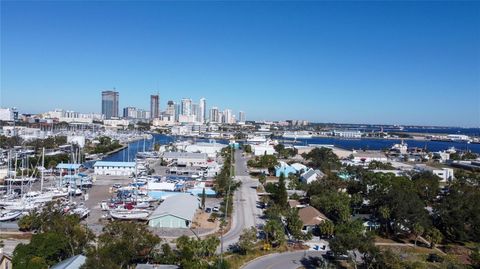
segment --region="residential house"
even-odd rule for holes
[[[311,232],[315,227],[328,219],[325,215],[320,212],[315,208],[311,206],[307,206],[309,207],[305,207],[298,210],[298,214],[301,221],[302,221],[303,225],[302,231],[307,232]]]

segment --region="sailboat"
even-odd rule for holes
[[[22,215],[22,213],[21,211],[11,210],[8,210],[0,212],[0,221],[9,221],[14,220],[18,218]]]

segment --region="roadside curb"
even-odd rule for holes
[[[302,250],[298,250],[300,251],[291,251],[277,252],[264,255],[258,257],[249,261],[241,266],[240,269],[243,268],[244,268],[249,265],[249,264],[254,262],[260,259],[262,259],[269,256],[273,256],[278,254],[289,253],[296,253],[305,252]]]

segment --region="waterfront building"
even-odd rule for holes
[[[155,119],[158,118],[159,118],[160,114],[159,100],[159,96],[158,94],[156,95],[151,95],[150,98],[150,106],[151,118]]]
[[[362,133],[359,131],[340,131],[334,130],[332,133],[333,136],[344,138],[360,138],[362,137]]]
[[[163,160],[169,163],[176,163],[177,166],[206,166],[207,164],[208,157],[206,153],[180,152],[164,152],[162,156]]]
[[[206,100],[205,98],[201,98],[199,104],[199,114],[200,118],[199,122],[204,123],[205,123],[207,119],[206,120],[207,115],[206,104]]]
[[[102,114],[106,116],[105,117],[106,119],[110,119],[113,117],[119,117],[119,93],[116,91],[108,90],[110,91],[102,91]]]
[[[152,213],[149,218],[148,225],[153,228],[189,228],[194,218],[195,214],[197,210],[200,206],[199,197],[189,194],[184,194],[182,193],[166,198]]]
[[[94,171],[95,175],[101,175],[124,176],[130,176],[134,174],[135,172],[135,162],[121,162],[101,161],[97,161],[94,165]]]

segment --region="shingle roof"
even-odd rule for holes
[[[155,210],[150,216],[149,219],[153,219],[161,217],[167,215],[171,215],[190,221],[192,221],[196,211],[199,207],[199,198],[190,194],[180,194],[172,196],[165,199]]]
[[[326,216],[313,207],[309,206],[304,208],[299,209],[298,213],[299,217],[304,225],[317,225],[328,219]]]

